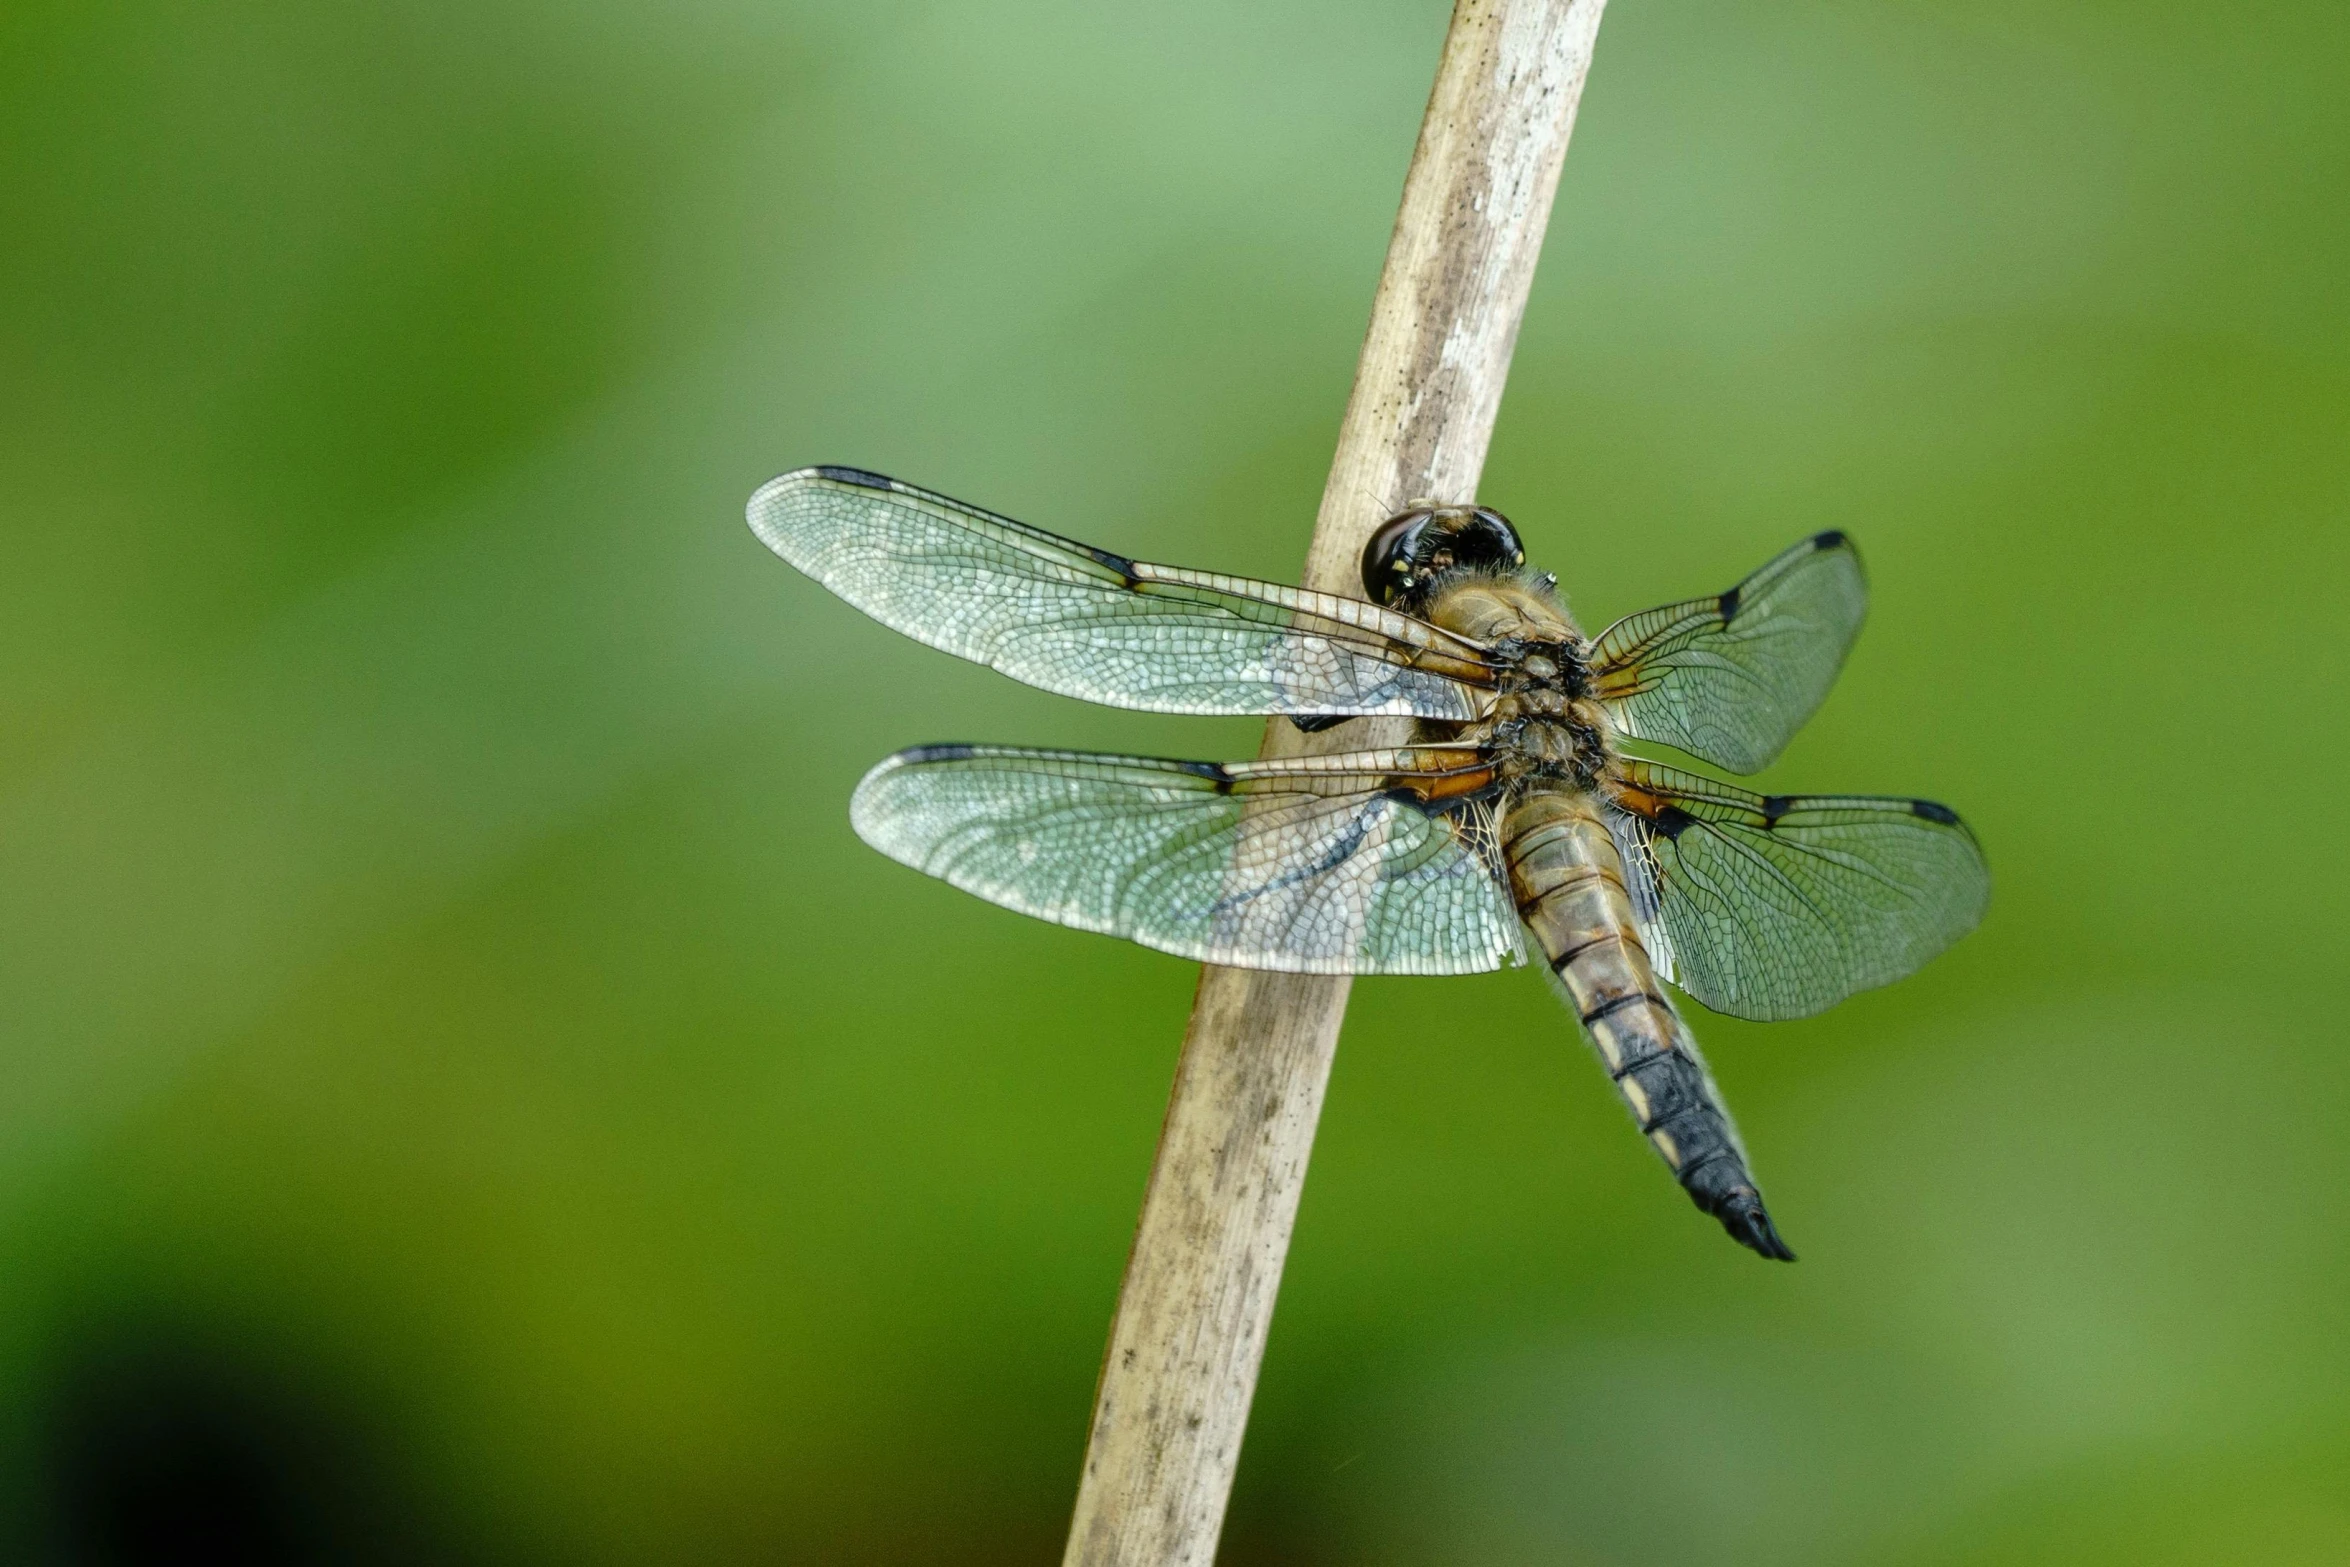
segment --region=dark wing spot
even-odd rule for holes
[[[1919,799],[1909,802],[1912,815],[1946,826],[1954,826],[1960,823],[1959,815],[1949,807],[1930,800]]]
[[[1215,782],[1218,793],[1230,793],[1234,786],[1234,779],[1228,769],[1222,764],[1199,761],[1178,761],[1173,764],[1180,770],[1188,774]]]
[[[1794,797],[1786,795],[1766,796],[1761,803],[1766,826],[1773,826],[1793,807]]]
[[[819,476],[833,481],[882,490],[894,489],[894,481],[885,476],[857,468],[845,466],[821,465],[813,469]]]
[[[1298,730],[1308,733],[1314,733],[1329,729],[1355,715],[1343,714],[1306,714],[1302,715],[1288,715],[1290,723]]]
[[[923,764],[969,760],[975,755],[976,747],[969,744],[936,744],[909,748],[898,753],[897,760],[909,764]]]
[[[1721,621],[1726,625],[1734,618],[1739,608],[1741,589],[1735,586],[1719,595],[1718,611]]]
[[[1100,564],[1119,573],[1128,589],[1139,586],[1141,580],[1134,570],[1135,562],[1129,558],[1123,557],[1108,551],[1089,546],[1081,546],[1090,557]]]
[[[1849,543],[1848,537],[1842,530],[1830,529],[1814,535],[1811,541],[1816,550],[1825,551],[1847,547]]]
[[[1676,840],[1682,833],[1699,820],[1695,815],[1680,806],[1668,803],[1661,807],[1651,820],[1654,830],[1671,841]]]

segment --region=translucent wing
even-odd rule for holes
[[[1934,802],[1894,797],[1759,795],[1661,766],[1620,762],[1604,783],[1644,937],[1659,968],[1705,1005],[1743,1018],[1780,1019],[1810,1015],[1856,992],[1906,976],[1956,941],[1978,923],[1990,893],[1987,868],[1972,834],[1951,810]]]
[[[1008,908],[1086,930],[1115,934],[1181,956],[1234,966],[1317,973],[1450,974],[1491,970],[1518,953],[1518,920],[1497,868],[1490,811],[1479,796],[1492,772],[1474,749],[1425,747],[1228,765],[997,747],[935,746],[905,751],[879,764],[857,788],[850,814],[861,837],[892,858]]]
[[[1176,713],[1331,715],[1390,714],[1459,721],[1480,715],[1495,677],[1480,644],[1367,602],[1288,587],[1131,561],[894,480],[853,469],[825,467],[787,473],[763,486],[748,503],[748,519],[758,536],[787,561],[894,630],[1047,690],[1123,707]]]
[[[1769,764],[1823,701],[1866,615],[1866,584],[1855,549],[1844,534],[1832,531],[1818,534],[1782,553],[1727,592],[1633,614],[1607,629],[1593,646],[1593,687],[1622,733],[1675,747],[1733,772],[1752,773]]]

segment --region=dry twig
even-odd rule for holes
[[[1204,1567],[1214,1555],[1349,987],[1347,979],[1207,967],[1203,972],[1104,1365],[1065,1567]],[[1605,0],[1458,0],[1410,171],[1302,580],[1310,589],[1359,594],[1358,556],[1372,529],[1410,498],[1469,501],[1475,492]],[[1309,738],[1278,718],[1268,726],[1265,755],[1382,744],[1381,721]]]

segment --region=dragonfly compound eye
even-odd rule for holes
[[[1418,507],[1389,519],[1373,534],[1362,556],[1362,579],[1368,596],[1382,604],[1394,604],[1425,587],[1438,573],[1458,567],[1495,571],[1513,571],[1524,563],[1524,549],[1512,525],[1499,513],[1483,506]]]

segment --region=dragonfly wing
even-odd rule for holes
[[[1811,1015],[1860,990],[1888,983],[1916,970],[1977,925],[1988,902],[1989,873],[1973,835],[1953,811],[1934,802],[1895,797],[1756,794],[1651,763],[1619,763],[1604,782],[1638,917],[1659,969],[1709,1008],[1745,1018],[1780,1019]]]
[[[872,769],[854,795],[851,820],[866,842],[901,862],[1003,906],[1066,925],[1125,937],[1162,951],[1223,965],[1315,973],[1448,974],[1491,970],[1518,954],[1518,921],[1499,871],[1488,792],[1492,769],[1474,749],[1425,747],[1223,765],[1060,751],[935,745],[901,752]]]
[[[1620,731],[1629,736],[1667,744],[1734,772],[1752,773],[1767,765],[1823,701],[1864,620],[1867,588],[1856,550],[1841,532],[1823,532],[1780,554],[1729,591],[1633,614],[1607,629],[1593,646],[1592,683]]]
[[[830,466],[787,473],[756,491],[747,508],[751,528],[780,556],[874,618],[916,639],[1048,690],[1121,707],[1196,714],[1397,715],[1465,722],[1483,712],[1495,674],[1482,646],[1414,618],[1362,601],[1271,584],[1132,561],[879,475]]]

